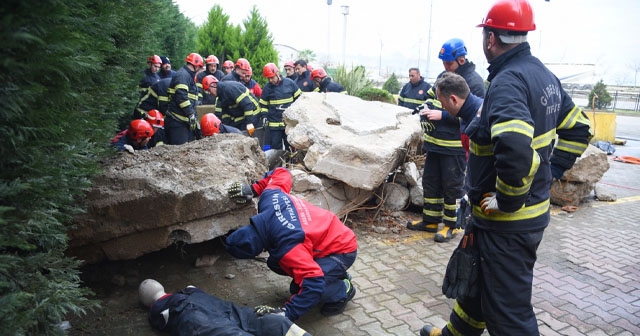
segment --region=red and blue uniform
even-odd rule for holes
[[[338,302],[347,298],[347,288],[343,279],[347,278],[347,270],[355,261],[358,245],[354,232],[342,223],[336,215],[329,211],[311,204],[289,194],[292,184],[291,173],[285,168],[280,167],[266,174],[264,178],[252,185],[254,193],[260,196],[258,204],[258,214],[250,219],[251,224],[236,231],[227,238],[227,250],[237,258],[253,258],[265,248],[269,253],[268,265],[274,272],[292,277],[292,288],[298,289],[285,304],[286,315],[291,321],[295,321],[317,304]]]

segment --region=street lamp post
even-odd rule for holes
[[[327,64],[330,64],[331,52],[331,41],[330,43],[331,35],[331,8],[332,0],[327,0],[328,9],[327,14],[328,12],[327,18],[328,16],[327,34],[328,32],[327,43]]]
[[[349,6],[347,5],[343,5],[341,6],[342,10],[342,14],[344,15],[344,25],[343,34],[344,32],[343,39],[343,61],[342,59],[343,67],[346,63],[345,62],[346,49],[347,23],[347,17],[349,13]]]

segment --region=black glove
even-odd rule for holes
[[[253,188],[250,185],[238,182],[234,182],[228,189],[228,197],[232,199],[237,203],[244,204],[254,196]]]
[[[474,235],[470,224],[467,228],[464,236],[457,247],[454,251],[448,263],[442,286],[442,292],[448,298],[454,299],[460,297],[473,297],[477,296],[479,291],[478,284],[480,258],[477,249],[474,245]]]
[[[564,174],[564,169],[556,165],[552,164],[550,165],[551,169],[551,173],[553,178],[559,180]]]
[[[420,105],[414,108],[412,112],[412,115],[418,114],[419,112],[425,108],[425,104],[421,104],[423,105]]]
[[[198,127],[197,118],[195,113],[194,113],[190,115],[189,116],[189,123],[190,129],[191,131],[195,131]]]
[[[255,312],[257,316],[263,316],[267,314],[273,314],[278,315],[285,316],[285,313],[286,309],[284,308],[279,308],[273,307],[266,305],[259,305],[254,308],[254,312]]]

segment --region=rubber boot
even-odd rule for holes
[[[442,230],[438,231],[435,236],[434,238],[435,242],[447,242],[453,238],[456,234],[456,232],[454,228],[445,225]]]
[[[420,331],[420,336],[441,336],[442,334],[442,329],[429,325],[425,325]]]
[[[437,223],[425,224],[423,220],[419,220],[415,221],[408,221],[407,224],[407,228],[411,230],[422,231],[434,233],[437,232],[438,225]]]

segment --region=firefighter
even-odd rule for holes
[[[246,75],[247,71],[249,71],[251,67],[249,61],[243,58],[239,58],[236,62],[233,71],[223,77],[220,81],[229,81],[244,82],[244,78]]]
[[[345,88],[341,85],[339,83],[333,82],[331,78],[327,76],[326,71],[322,68],[315,68],[311,73],[310,77],[315,86],[318,88],[318,92],[333,92],[342,93],[346,94],[347,92]]]
[[[149,67],[143,71],[143,78],[140,82],[138,88],[140,96],[141,97],[146,93],[146,89],[160,80],[159,74],[158,73],[161,67],[162,61],[158,55],[153,55],[148,58],[147,65],[148,63]]]
[[[132,153],[136,150],[145,150],[149,148],[148,144],[154,133],[153,127],[145,120],[140,119],[136,119],[131,121],[127,129],[120,132],[111,140],[111,144],[115,147],[117,151],[122,151],[126,150]]]
[[[302,92],[311,92],[316,89],[314,84],[310,77],[311,75],[311,70],[308,69],[309,67],[306,60],[302,59],[298,59],[294,64],[294,68],[297,74],[297,78],[296,78],[295,82]]]
[[[175,71],[171,69],[171,62],[170,60],[167,56],[163,55],[160,58],[162,63],[161,65],[161,69],[158,73],[160,79],[170,78],[176,73]]]
[[[223,62],[222,72],[223,70],[224,75],[228,75],[229,74],[233,71],[234,67],[234,62],[230,60],[227,60]]]
[[[404,85],[401,90],[398,97],[398,105],[408,108],[412,110],[422,105],[429,98],[428,92],[431,88],[431,85],[422,77],[418,68],[409,68],[409,82]]]
[[[285,316],[293,322],[320,303],[320,313],[325,316],[339,315],[345,310],[347,303],[356,295],[356,290],[347,271],[355,261],[357,254],[357,238],[353,231],[343,224],[336,215],[325,209],[313,205],[290,194],[292,186],[292,177],[289,170],[281,166],[265,174],[264,178],[251,185],[235,182],[228,190],[229,197],[239,203],[245,203],[254,196],[258,196],[258,214],[252,217],[249,224],[237,230],[227,237],[225,248],[234,257],[244,259],[254,258],[265,249],[270,253],[266,265],[277,274],[292,277],[289,290],[292,295],[284,305]]]
[[[215,97],[213,96],[204,94],[204,91],[202,85],[202,80],[205,76],[212,75],[219,80],[224,76],[223,72],[217,69],[219,62],[218,58],[214,55],[209,55],[205,60],[205,70],[197,74],[196,86],[197,84],[199,91],[199,98],[202,105],[215,105]]]
[[[185,60],[185,64],[172,78],[169,90],[170,99],[168,112],[165,120],[165,124],[168,144],[175,145],[183,144],[194,140],[197,128],[197,113],[195,108],[198,101],[198,88],[195,81],[196,74],[204,65],[203,57],[196,53],[190,53]]]
[[[142,97],[140,99],[135,109],[134,108],[133,118],[136,119],[144,118],[147,111],[154,109],[156,109],[165,114],[167,113],[169,102],[169,97],[168,90],[171,83],[171,78],[164,78],[146,89],[146,94]]]
[[[232,133],[243,134],[239,129],[226,125],[222,124],[219,118],[212,113],[207,113],[202,116],[200,121],[201,129],[203,137],[207,137],[216,134]]]
[[[298,76],[299,75],[295,72],[294,63],[292,60],[290,60],[286,62],[285,61],[284,68],[286,75],[286,77],[294,81],[296,81]]]
[[[235,81],[219,81],[214,76],[210,75],[203,78],[202,84],[206,94],[217,97],[216,102],[215,114],[221,120],[223,124],[242,130],[246,129],[249,125],[253,126],[258,124],[260,111],[260,107],[258,102],[243,84]]]
[[[469,200],[472,207],[471,227],[479,266],[477,282],[470,287],[478,290],[465,295],[446,295],[457,299],[444,330],[426,324],[421,331],[421,335],[481,335],[486,328],[491,335],[539,335],[538,324],[531,302],[533,275],[537,250],[550,219],[550,189],[552,180],[559,178],[587,148],[591,136],[589,119],[562,88],[560,81],[532,54],[527,38],[528,32],[536,29],[533,11],[527,0],[497,0],[481,23],[483,51],[489,64],[488,87],[481,109],[467,108],[462,104],[463,117],[469,122],[480,110],[480,115],[473,120],[469,137],[471,142],[468,169],[470,187]],[[471,277],[463,262],[459,268],[446,269],[445,282],[459,286],[457,274],[463,274],[462,281]],[[439,99],[457,100],[456,95],[445,92],[446,84],[443,77],[442,89],[438,83]],[[451,114],[457,114],[450,106]],[[459,81],[463,87],[466,83]]]
[[[268,78],[268,82],[263,89],[262,95],[259,101],[261,107],[261,111],[266,117],[266,121],[268,128],[269,139],[265,142],[273,149],[283,149],[283,144],[285,150],[290,151],[290,146],[286,138],[285,129],[285,124],[283,118],[283,112],[301,95],[301,91],[295,82],[287,78],[282,78],[278,71],[278,67],[273,63],[267,63],[263,69],[263,77]]]
[[[149,141],[148,146],[150,148],[166,144],[166,134],[164,128],[164,115],[160,111],[156,109],[152,109],[145,114],[144,119],[152,126],[154,130],[153,135]]]

